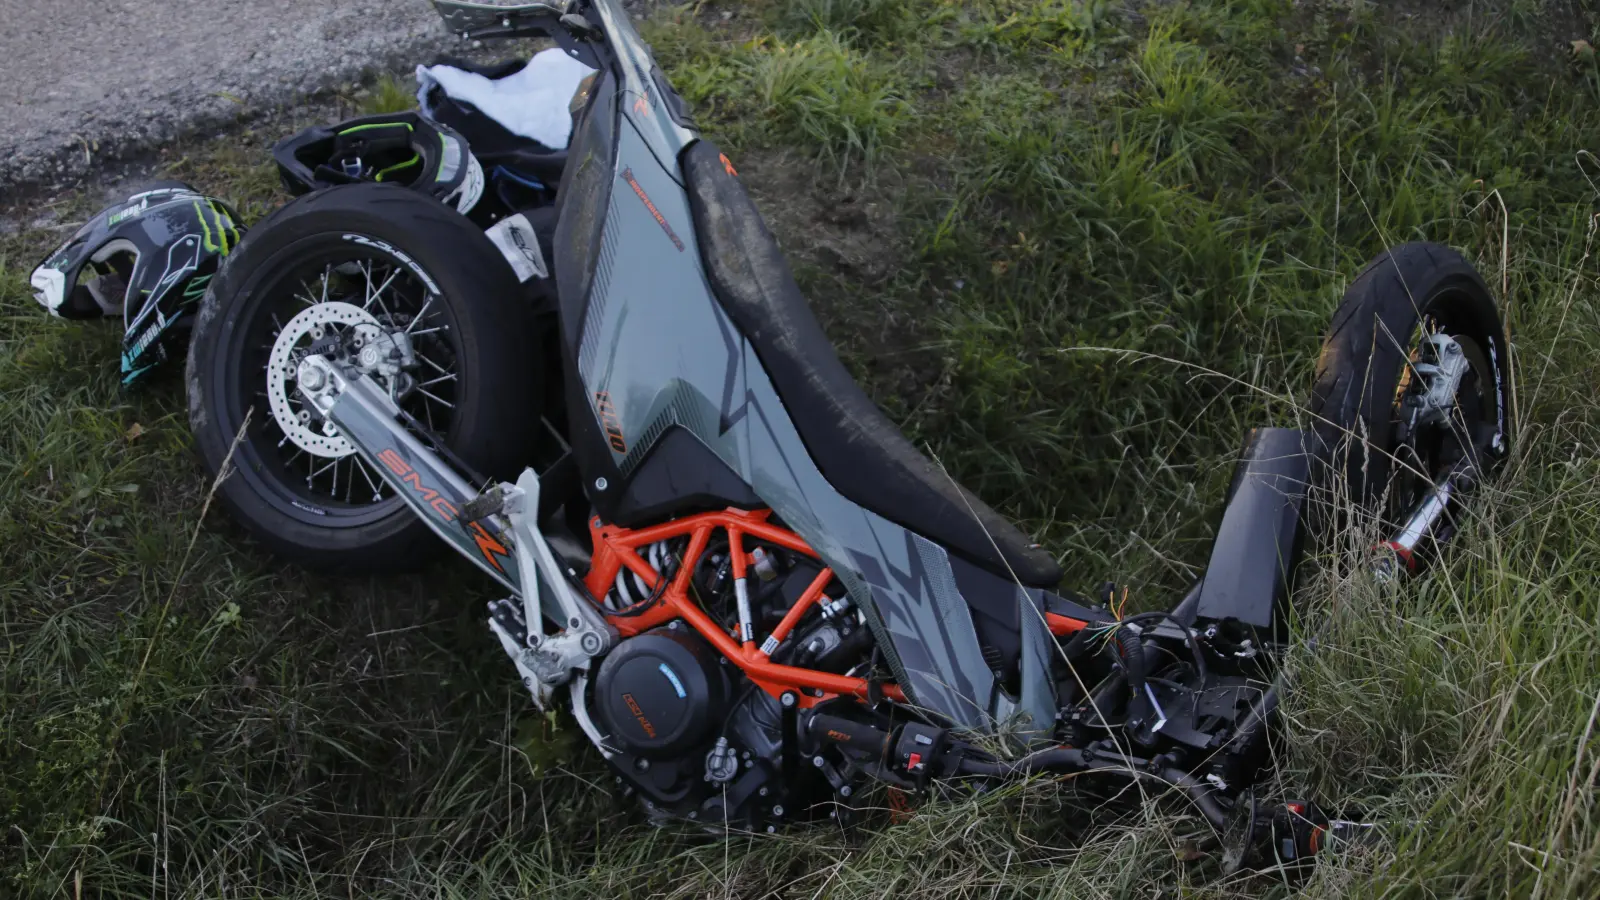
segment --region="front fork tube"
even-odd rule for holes
[[[499,484],[480,495],[438,455],[399,424],[399,409],[391,397],[363,373],[343,369],[318,354],[301,361],[297,388],[438,536],[513,593],[521,608],[508,615],[509,600],[491,604],[490,626],[512,657],[537,702],[546,703],[556,687],[570,681],[574,672],[587,670],[589,660],[607,651],[618,635],[592,603],[575,590],[538,528],[539,478],[533,470],[525,469],[515,485]],[[544,621],[558,623],[558,633],[545,634]]]
[[[1452,468],[1436,482],[1410,512],[1407,518],[1392,537],[1375,548],[1373,570],[1375,577],[1386,582],[1419,572],[1454,535],[1457,527],[1456,518],[1464,496],[1476,485],[1476,469],[1467,461],[1463,461]]]

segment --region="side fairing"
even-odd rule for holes
[[[1002,695],[980,649],[977,633],[944,548],[847,500],[832,487],[813,463],[758,357],[718,303],[703,271],[691,213],[675,158],[663,163],[656,147],[640,133],[631,119],[654,115],[623,107],[603,232],[576,346],[576,373],[610,455],[624,482],[668,430],[679,426],[700,441],[821,554],[867,616],[911,702],[964,727],[988,731],[1018,707]],[[1034,602],[1015,586],[983,573],[1005,602]],[[1050,715],[1032,690],[1023,705]]]

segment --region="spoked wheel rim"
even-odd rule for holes
[[[361,347],[383,332],[404,336],[411,358],[394,364],[404,382],[399,406],[443,441],[450,439],[462,393],[462,349],[452,311],[438,291],[436,281],[410,259],[393,252],[382,242],[353,235],[320,235],[297,243],[278,254],[284,265],[264,267],[267,274],[250,289],[228,346],[230,361],[223,394],[240,422],[247,408],[253,413],[240,447],[252,464],[239,468],[269,503],[293,519],[322,528],[357,528],[385,518],[403,508],[403,501],[335,430],[315,419],[295,388],[298,360],[311,351],[336,352],[355,363]]]
[[[1383,506],[1386,521],[1402,521],[1443,475],[1465,459],[1481,470],[1494,462],[1503,448],[1497,438],[1501,412],[1500,382],[1487,349],[1492,337],[1481,334],[1453,308],[1452,295],[1445,294],[1431,303],[1401,349],[1405,359],[1390,410],[1391,485]],[[1461,371],[1449,396],[1448,408],[1440,415],[1440,405],[1429,401],[1428,388],[1438,379],[1450,380],[1441,363],[1460,365]]]

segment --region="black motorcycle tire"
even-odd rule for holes
[[[1471,340],[1483,365],[1484,394],[1494,399],[1483,415],[1493,421],[1494,435],[1485,435],[1473,449],[1481,469],[1487,470],[1506,454],[1510,438],[1507,425],[1508,357],[1500,315],[1490,291],[1475,268],[1455,250],[1437,244],[1417,242],[1395,246],[1374,258],[1348,287],[1321,351],[1308,409],[1320,486],[1340,491],[1351,507],[1379,515],[1385,525],[1392,525],[1396,511],[1386,506],[1396,472],[1394,402],[1410,358],[1405,348],[1424,321],[1436,321],[1452,336]]]
[[[460,388],[443,443],[467,464],[492,477],[513,478],[531,459],[541,417],[540,377],[534,362],[532,318],[512,269],[482,231],[454,210],[404,187],[364,183],[318,191],[292,201],[251,230],[210,285],[195,318],[186,376],[190,423],[199,457],[214,478],[232,451],[231,472],[217,488],[217,499],[255,538],[280,557],[309,568],[346,575],[411,570],[434,557],[444,545],[397,495],[366,517],[372,521],[313,523],[270,496],[285,479],[249,439],[234,445],[247,411],[224,385],[240,384],[255,373],[239,372],[241,335],[249,334],[249,316],[269,314],[267,301],[251,301],[255,287],[272,284],[270,273],[312,253],[324,253],[351,233],[380,241],[410,257],[437,285],[458,354]],[[251,431],[271,416],[264,402],[253,404]]]

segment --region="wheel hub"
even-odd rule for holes
[[[1412,414],[1411,427],[1445,423],[1455,406],[1461,382],[1471,366],[1459,343],[1447,334],[1439,333],[1428,336],[1425,340],[1428,350],[1424,360],[1414,363],[1412,367],[1421,382],[1420,389],[1408,399]]]
[[[333,424],[310,410],[298,397],[299,362],[309,353],[341,352],[335,348],[346,347],[360,354],[377,345],[387,346],[393,339],[374,316],[360,307],[345,302],[329,301],[308,307],[289,321],[274,340],[267,365],[267,395],[272,416],[288,440],[311,455],[329,459],[338,459],[355,453],[355,446],[340,435]],[[397,365],[393,373],[381,372],[394,378],[400,373]],[[316,390],[321,386],[306,384],[307,389]],[[383,350],[376,355],[388,356]],[[409,340],[403,344],[409,350]]]

